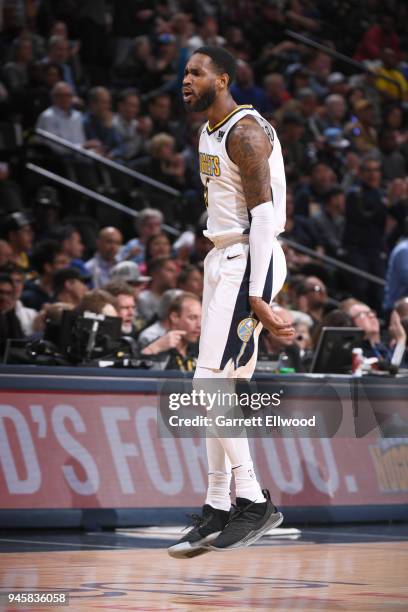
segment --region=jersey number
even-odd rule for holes
[[[208,178],[207,177],[206,182],[204,188],[204,202],[207,209],[208,207],[208,187],[210,179]]]

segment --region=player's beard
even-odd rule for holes
[[[186,110],[192,112],[203,112],[207,110],[211,106],[215,100],[216,96],[216,91],[214,86],[209,88],[199,97],[197,97],[195,102],[189,105],[185,105]]]

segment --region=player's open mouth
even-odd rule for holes
[[[194,95],[192,91],[188,90],[183,92],[183,99],[185,102],[189,102],[192,98]]]

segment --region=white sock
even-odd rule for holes
[[[262,503],[266,501],[264,497],[260,486],[255,474],[249,448],[248,440],[245,436],[241,438],[218,438],[231,462],[235,481],[236,495],[257,503]]]
[[[230,493],[231,471],[231,464],[229,459],[226,455],[223,447],[218,438],[207,437],[206,442],[209,469],[208,480],[208,488],[205,503],[210,505],[214,508],[226,511],[229,511],[231,506]]]

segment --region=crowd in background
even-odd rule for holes
[[[201,235],[206,222],[198,164],[198,131],[204,117],[185,113],[179,92],[185,65],[192,52],[204,44],[225,46],[238,60],[237,78],[230,91],[238,104],[252,104],[276,127],[283,149],[287,180],[287,223],[283,237],[289,272],[287,282],[273,308],[297,329],[288,346],[266,332],[261,335],[260,362],[273,360],[295,371],[307,371],[322,326],[361,327],[364,331],[364,355],[391,364],[398,346],[405,345],[408,328],[408,33],[408,6],[402,1],[361,0],[325,2],[321,0],[205,0],[197,3],[178,0],[1,0],[0,5],[0,351],[5,353],[7,340],[29,341],[38,362],[58,363],[51,346],[63,350],[49,330],[61,324],[65,310],[121,318],[121,341],[108,349],[113,356],[128,354],[138,366],[193,371],[200,331],[203,259],[212,245]],[[62,187],[26,169],[28,161],[140,212],[135,222],[124,213]],[[40,137],[39,129],[171,187],[173,195],[76,153],[61,144]],[[352,265],[384,281],[385,285],[346,272],[294,249],[293,242]],[[298,41],[290,32],[318,41],[323,47],[317,49]],[[345,54],[361,65],[336,60],[324,48]],[[406,353],[399,361],[403,367],[408,365]]]

